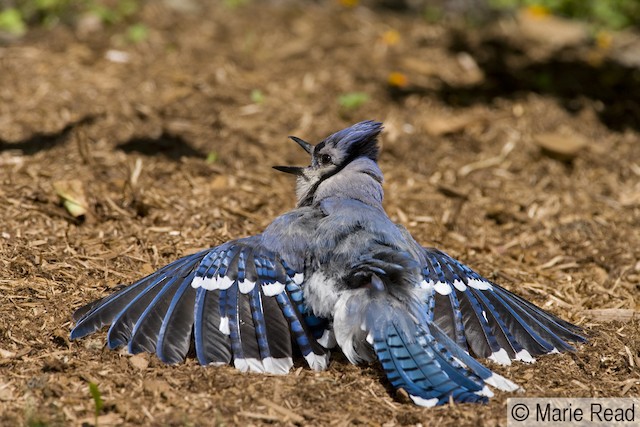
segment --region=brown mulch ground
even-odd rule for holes
[[[461,32],[458,25],[428,24],[416,14],[397,14],[364,8],[344,9],[333,3],[254,5],[242,8],[206,7],[196,4],[198,10],[182,12],[157,4],[146,6],[139,17],[150,29],[148,40],[134,45],[125,41],[117,27],[86,34],[60,27],[51,32],[36,31],[0,51],[0,425],[71,425],[94,424],[94,408],[87,384],[97,383],[105,403],[99,425],[233,425],[290,424],[329,425],[506,425],[506,393],[500,393],[486,406],[459,405],[428,409],[416,407],[392,391],[378,365],[354,367],[338,354],[326,372],[314,373],[302,365],[287,377],[242,374],[231,368],[202,368],[193,359],[180,366],[164,366],[153,356],[103,350],[104,332],[75,343],[68,340],[72,310],[179,257],[229,239],[259,232],[273,217],[294,206],[292,179],[270,169],[273,164],[303,163],[305,157],[285,136],[292,134],[313,141],[354,122],[371,118],[386,122],[381,163],[386,179],[386,208],[392,219],[405,224],[420,242],[443,249],[499,283],[563,317],[586,327],[592,339],[575,353],[541,357],[536,364],[493,368],[526,388],[526,396],[638,396],[640,392],[640,322],[636,316],[640,276],[640,118],[638,72],[629,61],[616,61],[617,39],[610,48],[567,36],[562,45],[545,39],[536,22],[519,25],[511,21]],[[55,189],[69,181],[79,182],[89,209],[85,221],[74,220],[60,204]],[[583,144],[565,161],[539,147],[541,142]],[[369,100],[354,110],[339,106],[338,96],[350,92],[367,92]],[[402,89],[387,86],[391,72],[402,72],[409,83]],[[126,62],[113,62],[113,50],[126,53]]]

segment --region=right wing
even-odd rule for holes
[[[217,247],[184,257],[116,293],[78,309],[73,315],[77,323],[71,334],[71,339],[83,338],[110,323],[106,344],[112,349],[126,344],[130,353],[153,352],[165,363],[177,363],[184,360],[193,343],[198,361],[203,365],[232,363],[239,370],[285,374],[291,368],[296,347],[314,370],[326,369],[329,353],[318,342],[328,327],[327,322],[308,313],[302,294],[302,271],[295,271],[276,253],[264,247],[259,235],[229,242]]]
[[[423,266],[423,287],[428,290],[429,304],[428,313],[429,321],[435,324],[450,338],[466,351],[471,350],[475,356],[490,359],[497,363],[509,365],[511,360],[534,361],[533,357],[542,354],[575,350],[569,342],[585,342],[581,328],[563,320],[486,279],[465,265],[435,248],[422,248],[425,259]]]

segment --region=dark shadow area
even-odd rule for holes
[[[205,154],[189,145],[181,136],[173,135],[163,131],[161,136],[157,138],[141,137],[131,139],[118,145],[117,148],[127,153],[138,153],[151,156],[162,155],[174,161],[178,161],[183,157],[193,157],[204,158]]]
[[[33,155],[40,151],[49,149],[66,142],[70,134],[76,127],[91,124],[95,121],[96,116],[86,116],[74,122],[69,123],[59,131],[51,133],[36,133],[24,140],[13,142],[9,142],[0,138],[0,151],[16,150],[20,151],[25,155]]]
[[[598,115],[603,124],[613,130],[619,131],[629,128],[640,130],[640,70],[606,59],[597,65],[591,65],[583,59],[584,55],[571,48],[555,52],[547,62],[534,62],[526,53],[504,40],[496,39],[485,40],[480,43],[470,43],[463,36],[455,37],[450,49],[456,52],[470,52],[485,75],[484,81],[474,86],[455,87],[444,83],[437,93],[442,100],[454,106],[467,106],[480,103],[489,103],[496,97],[517,98],[531,92],[555,96],[569,112],[576,112],[584,107],[585,98],[602,102],[602,108],[598,108]]]

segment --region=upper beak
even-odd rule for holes
[[[299,145],[309,154],[311,154],[313,150],[314,146],[311,144],[297,137],[293,136],[289,136],[289,138],[296,142]]]
[[[291,174],[298,176],[303,174],[304,167],[286,166],[273,166],[273,168],[279,171]]]

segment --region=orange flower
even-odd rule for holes
[[[406,87],[408,83],[408,79],[406,75],[400,72],[391,72],[388,76],[387,81],[390,86],[401,88]]]

